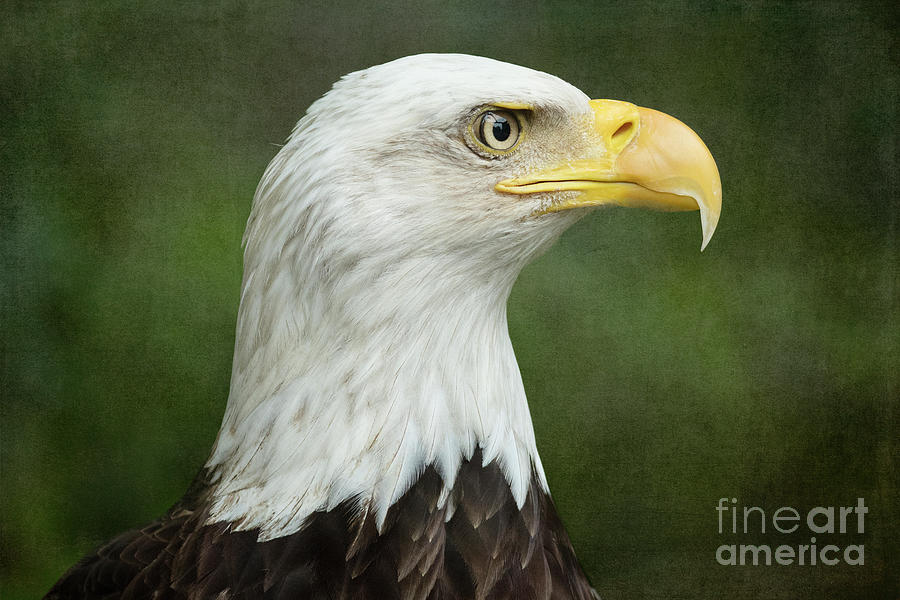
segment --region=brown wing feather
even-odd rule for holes
[[[297,599],[361,600],[366,599],[439,600],[469,599],[590,600],[593,595],[550,498],[534,483],[523,506],[518,508],[498,464],[483,466],[480,451],[461,467],[449,503],[437,506],[443,484],[435,469],[428,467],[407,493],[390,509],[380,533],[371,513],[360,512],[355,502],[347,501],[333,510],[314,514],[300,532],[265,542],[257,542],[257,531],[233,531],[228,523],[206,525],[204,476],[199,477],[189,494],[163,518],[143,528],[120,535],[71,568],[48,593],[44,600],[122,599],[127,600]]]

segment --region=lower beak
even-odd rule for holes
[[[496,191],[517,194],[576,191],[578,195],[566,195],[563,200],[552,203],[540,212],[547,213],[608,204],[631,207],[642,207],[666,211],[700,210],[703,239],[701,250],[706,247],[717,225],[721,209],[721,184],[716,164],[709,151],[696,133],[677,119],[655,110],[637,107],[630,103],[608,100],[592,100],[590,104],[593,112],[592,135],[602,141],[602,149],[598,149],[597,156],[575,160],[524,176],[502,181],[495,186]]]

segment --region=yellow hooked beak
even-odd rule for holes
[[[681,211],[700,210],[703,238],[701,250],[706,247],[716,227],[721,209],[721,184],[716,164],[709,151],[696,133],[680,121],[663,113],[624,102],[609,100],[592,100],[590,104],[593,112],[592,133],[602,140],[603,149],[595,156],[572,161],[537,172],[499,182],[495,187],[497,191],[515,194],[570,191],[580,192],[576,197],[548,205],[541,213],[557,212],[574,208],[611,204],[632,207],[643,207],[667,211]]]

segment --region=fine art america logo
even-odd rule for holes
[[[868,512],[863,498],[857,498],[856,506],[818,506],[804,512],[785,505],[769,512],[758,506],[738,506],[736,498],[720,498],[716,507],[718,518],[718,534],[752,535],[808,533],[809,542],[795,545],[785,544],[772,545],[764,544],[721,544],[716,551],[716,561],[722,565],[795,565],[808,566],[823,565],[832,566],[842,562],[849,565],[865,565],[865,548],[863,544],[838,545],[840,534],[864,534],[865,516]],[[772,528],[767,530],[768,523]]]

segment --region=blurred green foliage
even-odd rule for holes
[[[240,236],[261,171],[306,107],[344,73],[415,52],[448,51],[481,54],[555,73],[594,96],[625,99],[672,113],[699,131],[717,159],[724,184],[724,209],[718,233],[702,255],[698,217],[621,210],[601,212],[583,221],[520,277],[510,302],[510,323],[551,487],[586,569],[604,598],[897,598],[898,399],[900,392],[897,121],[898,93],[898,10],[893,3],[684,2],[449,4],[429,0],[380,6],[333,3],[6,2],[0,9],[0,196],[0,259],[2,263],[2,489],[0,493],[0,594],[5,600],[39,597],[74,560],[110,535],[156,517],[180,496],[211,446],[226,399],[241,271]],[[863,496],[869,506],[865,567],[721,567],[714,550],[729,537],[718,535],[714,506],[721,496],[764,507],[851,504]],[[782,543],[771,536],[740,536],[729,543]]]

